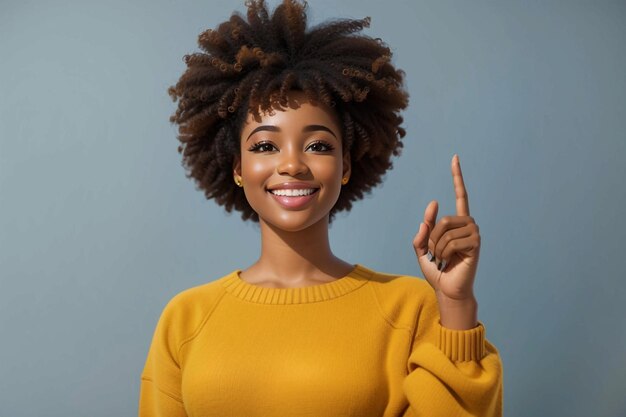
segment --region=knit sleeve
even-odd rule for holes
[[[138,417],[186,417],[186,413],[183,405],[181,393],[181,371],[178,359],[178,334],[173,303],[172,301],[164,308],[155,330],[141,377]]]
[[[452,330],[440,326],[437,300],[433,291],[429,291],[425,296],[424,303],[416,321],[416,325],[413,331],[413,341],[408,360],[408,373],[403,384],[403,389],[410,405],[404,416],[454,417],[459,416],[502,417],[502,365],[497,349],[485,339],[485,327],[480,321],[477,327],[467,330]]]

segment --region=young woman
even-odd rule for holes
[[[331,251],[327,230],[336,212],[351,209],[351,204],[380,183],[383,174],[392,167],[391,157],[399,155],[405,133],[399,113],[409,102],[402,85],[403,73],[390,64],[391,52],[383,42],[357,34],[370,20],[337,20],[307,30],[305,4],[286,0],[270,14],[263,1],[249,1],[247,19],[235,13],[215,31],[209,29],[198,37],[203,52],[185,56],[188,68],[169,93],[180,102],[171,120],[178,124],[184,164],[199,188],[229,211],[239,210],[244,220],[259,222],[262,242],[261,256],[254,264],[178,294],[166,306],[157,325],[141,379],[139,416],[178,416],[500,416],[502,412],[502,369],[497,349],[485,339],[485,327],[477,319],[477,303],[473,291],[480,246],[479,228],[471,216],[458,157],[454,155],[451,165],[457,213],[437,220],[438,201],[430,202],[413,242],[417,259],[425,278],[387,274],[337,258]]]

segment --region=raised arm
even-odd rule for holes
[[[414,239],[413,244],[418,261],[426,280],[434,290],[426,299],[415,326],[412,347],[408,363],[409,375],[405,379],[404,390],[411,405],[406,415],[433,416],[473,416],[498,417],[502,415],[502,366],[497,349],[485,339],[485,327],[477,320],[478,303],[474,295],[473,287],[478,264],[481,240],[478,226],[470,215],[468,197],[461,170],[458,155],[453,155],[451,169],[456,200],[456,216],[445,216],[437,223],[438,202],[434,199],[426,208],[424,218]]]

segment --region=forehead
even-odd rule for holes
[[[260,111],[256,114],[249,112],[243,126],[242,133],[249,131],[260,125],[273,125],[287,130],[291,128],[298,130],[305,125],[318,124],[325,125],[338,134],[340,133],[340,124],[338,116],[334,110],[322,103],[312,104],[302,92],[294,92],[289,94],[286,107],[275,107],[270,111]]]

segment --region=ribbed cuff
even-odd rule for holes
[[[456,330],[445,328],[439,324],[440,330],[439,343],[438,347],[447,357],[453,361],[479,361],[485,356],[485,328],[479,320],[477,327],[467,330]]]

